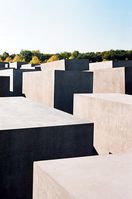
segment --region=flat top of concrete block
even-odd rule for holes
[[[31,101],[23,97],[1,97],[0,100],[0,130],[13,129],[24,128],[43,127],[59,126],[66,125],[74,125],[79,124],[90,123],[87,121],[78,119],[71,115],[67,113],[52,108],[46,107],[37,103]]]
[[[48,175],[49,179],[55,183],[56,183],[72,197],[68,198],[81,199],[126,199],[124,198],[131,199],[132,197],[132,187],[131,189],[132,181],[132,153],[128,154],[118,155],[100,156],[89,157],[55,160],[35,162],[35,165],[39,167],[44,174]]]
[[[96,98],[104,100],[112,101],[125,104],[132,104],[132,95],[123,94],[115,93],[109,93],[105,94],[101,93],[103,94],[75,94],[75,96],[80,96],[81,98],[81,96],[86,98],[93,97],[91,98]]]

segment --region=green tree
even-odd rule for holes
[[[9,53],[8,52],[4,52],[2,55],[2,59],[5,60],[8,56],[9,58]]]
[[[21,50],[20,54],[23,58],[25,62],[30,62],[32,59],[33,53],[31,51],[27,50]]]
[[[69,58],[71,55],[71,53],[69,52],[63,52],[59,54],[60,59],[69,59]]]
[[[72,55],[68,58],[71,59],[77,59],[80,53],[78,52],[80,51],[74,51],[70,54]]]

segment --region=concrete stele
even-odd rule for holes
[[[89,157],[78,158],[57,160],[45,161],[35,162],[34,165],[33,195],[33,199],[93,199],[126,199],[124,198],[131,199],[132,197],[132,190],[131,186],[132,182],[132,153],[128,154],[116,155]]]
[[[95,148],[99,154],[118,153],[128,151],[132,149],[132,132],[131,134],[132,124],[131,120],[132,116],[132,97],[131,95],[119,94],[75,94],[74,97],[74,116],[79,117],[77,118],[87,119],[94,123],[94,144]]]
[[[77,157],[96,154],[93,147],[93,124],[87,121],[77,119],[73,116],[69,114],[50,108],[45,107],[26,99],[22,97],[6,97],[4,98],[0,98],[0,166],[0,198],[4,198],[9,199],[13,196],[13,198],[18,199],[32,199],[32,185],[33,161],[73,157]]]

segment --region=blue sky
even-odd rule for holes
[[[112,49],[132,49],[132,0],[0,0],[1,9],[0,14],[0,53],[7,51],[10,53],[19,53],[21,49],[38,50],[38,49],[45,53],[54,53],[66,51],[71,51],[78,50],[81,52],[96,51],[100,51]]]

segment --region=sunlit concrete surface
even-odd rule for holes
[[[132,60],[128,60],[124,61],[123,60],[119,61],[107,61],[99,62],[91,63],[90,62],[89,67],[90,70],[103,69],[108,68],[123,67],[132,67]]]
[[[32,185],[33,161],[42,160],[55,159],[60,158],[77,157],[90,155],[94,155],[95,151],[93,147],[93,124],[85,120],[76,119],[75,117],[69,114],[50,108],[45,107],[26,99],[22,97],[7,97],[3,98],[0,98],[0,199],[11,199],[12,197],[16,199],[32,199]]]
[[[89,157],[67,159],[47,161],[35,162],[34,165],[33,199],[107,199],[132,199],[132,187],[131,189],[132,181],[132,153],[129,154],[115,155]]]
[[[94,123],[94,144],[95,148],[99,154],[118,153],[128,151],[132,149],[132,124],[131,120],[132,116],[132,96],[130,95],[118,94],[75,94],[74,97],[74,116],[79,117],[77,118],[87,119]]]

